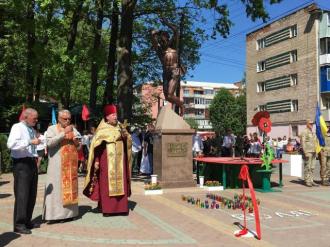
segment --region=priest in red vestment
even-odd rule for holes
[[[104,216],[115,214],[128,214],[128,198],[131,193],[130,182],[131,150],[132,142],[131,137],[125,128],[117,121],[117,110],[115,105],[106,105],[104,109],[104,118],[99,125],[94,136],[90,147],[90,151],[88,161],[87,174],[83,193],[92,200],[98,201],[98,206]]]

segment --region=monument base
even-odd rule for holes
[[[195,131],[190,128],[190,126],[167,105],[162,108],[156,122],[153,150],[153,173],[158,175],[158,179],[163,189],[164,188],[170,188],[191,187],[195,187],[195,181],[193,180],[192,163],[192,136]]]

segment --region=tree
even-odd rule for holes
[[[132,116],[132,110],[133,82],[132,59],[132,43],[134,16],[134,11],[137,1],[138,0],[122,0],[122,10],[120,31],[119,40],[119,48],[118,61],[118,80],[117,97],[119,112],[118,116],[120,120],[127,119],[130,123]]]
[[[189,125],[191,128],[192,129],[193,129],[197,130],[198,128],[198,124],[196,120],[192,118],[187,118],[185,119],[184,119]]]
[[[246,115],[245,96],[243,95],[236,98],[226,89],[220,89],[212,101],[209,109],[210,113],[210,120],[215,131],[220,134],[225,134],[227,129],[231,128],[236,135],[241,135],[245,133],[246,125]]]
[[[105,104],[110,103],[110,104],[114,103],[114,98],[115,100],[114,93],[114,85],[115,73],[116,57],[117,59],[116,50],[118,36],[119,24],[119,11],[118,2],[115,0],[113,2],[113,8],[111,16],[111,31],[109,36],[110,40],[108,50],[107,72],[105,89],[103,97],[103,104]]]
[[[97,98],[98,75],[99,71],[99,61],[100,53],[103,51],[100,49],[101,43],[102,31],[102,27],[104,15],[104,0],[95,0],[96,9],[97,15],[94,31],[95,32],[94,37],[94,42],[92,54],[91,65],[91,76],[90,97],[89,104],[92,111],[95,111],[96,104]]]

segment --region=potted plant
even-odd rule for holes
[[[144,187],[145,193],[145,195],[158,195],[163,194],[163,191],[160,184],[158,183],[160,182],[154,183],[148,182],[150,183],[145,183]]]
[[[222,184],[218,181],[209,180],[205,182],[205,187],[207,191],[219,191],[223,190],[223,186],[220,185]]]

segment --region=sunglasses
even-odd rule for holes
[[[71,118],[65,118],[61,117],[62,120],[67,121],[71,121]]]

